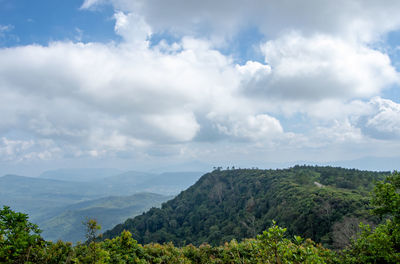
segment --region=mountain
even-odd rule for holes
[[[200,178],[203,173],[201,172],[170,172],[158,174],[133,171],[130,171],[117,175],[105,178],[97,184],[102,185],[104,190],[115,195],[121,193],[131,193],[135,191],[157,193],[167,195],[172,195],[176,194],[192,185]]]
[[[144,190],[150,192],[162,193],[163,194],[170,195],[179,193],[181,191],[186,189],[195,183],[204,173],[200,172],[168,172],[159,174],[155,178],[148,179],[140,184],[139,187]]]
[[[103,173],[91,174],[97,170],[90,169],[86,170],[78,170],[78,174],[73,175],[74,170],[58,170],[41,175],[54,179],[19,176],[15,175],[6,175],[0,178],[0,206],[6,205],[17,211],[29,214],[31,221],[39,225],[45,237],[54,240],[61,238],[66,240],[75,241],[82,239],[82,218],[89,217],[99,217],[104,230],[108,229],[121,222],[140,213],[153,206],[157,206],[167,199],[165,195],[170,198],[191,185],[201,176],[202,172],[179,172],[158,174],[130,171],[110,176],[106,176],[116,171],[110,170]],[[159,193],[158,194],[134,196],[132,195],[145,192]],[[91,172],[84,177],[80,172]],[[124,198],[109,196],[129,196]],[[55,180],[61,178],[68,180]],[[75,226],[78,230],[72,230]],[[80,179],[74,182],[73,179]]]
[[[197,181],[204,172],[168,172],[159,174],[136,171],[132,171],[122,172],[116,169],[99,169],[85,168],[83,169],[58,169],[44,172],[37,178],[44,179],[74,182],[74,186],[78,183],[84,183],[87,187],[89,182],[92,190],[93,188],[98,195],[120,195],[121,193],[130,194],[137,192],[151,192],[169,195],[176,194],[192,185],[196,181]]]
[[[86,201],[70,205],[62,208],[61,213],[38,224],[43,231],[42,235],[45,239],[54,241],[61,240],[73,242],[81,241],[85,241],[85,230],[83,222],[88,219],[96,219],[103,229],[106,230],[127,219],[142,213],[152,207],[158,207],[164,202],[172,198],[171,196],[167,196],[151,193],[140,193],[129,196],[116,196],[106,197],[98,199]]]
[[[144,214],[128,220],[103,234],[104,239],[118,236],[124,229],[131,231],[134,238],[141,243],[160,242],[172,241],[176,245],[191,243],[199,245],[205,242],[215,245],[228,241],[234,238],[239,240],[244,238],[253,237],[271,225],[272,220],[277,221],[278,225],[287,227],[289,234],[295,234],[310,238],[329,246],[338,244],[338,239],[344,231],[350,233],[355,231],[344,228],[352,222],[360,220],[373,223],[379,220],[366,213],[369,205],[368,194],[372,189],[375,180],[383,179],[389,172],[374,172],[330,167],[297,166],[288,169],[268,170],[249,169],[227,170],[216,170],[203,176],[192,186],[181,193],[175,198],[163,204],[161,208],[153,208]]]
[[[29,177],[14,175],[6,175],[0,178],[0,205],[7,205],[15,209],[29,214],[33,219],[43,212],[59,207],[89,199],[100,198],[99,190],[97,189],[89,183],[79,183],[55,180]]]
[[[59,180],[78,182],[88,182],[93,181],[100,180],[104,178],[120,174],[122,171],[118,169],[108,168],[75,168],[71,169],[60,169],[45,171],[38,177],[41,178]]]
[[[16,210],[29,214],[34,222],[41,215],[46,218],[49,217],[48,212],[57,208],[57,214],[61,207],[78,202],[110,196],[130,195],[140,192],[150,192],[168,195],[174,195],[185,189],[194,183],[202,174],[201,172],[181,172],[157,174],[130,171],[101,179],[87,182],[75,182],[71,180],[60,180],[12,175],[6,175],[0,178],[0,205],[7,205]],[[77,176],[71,176],[71,179],[79,177]]]

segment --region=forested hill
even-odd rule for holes
[[[192,186],[180,194],[174,199],[163,204],[161,209],[155,208],[122,224],[118,225],[111,230],[104,233],[103,238],[117,237],[124,229],[132,232],[134,238],[142,243],[173,241],[176,246],[191,243],[197,245],[207,242],[214,245],[229,241],[234,238],[238,240],[244,238],[253,237],[271,225],[271,221],[275,220],[281,226],[287,227],[290,234],[300,235],[332,247],[342,247],[347,243],[346,239],[355,231],[353,227],[360,221],[369,222],[378,221],[368,214],[368,194],[372,190],[375,180],[380,180],[390,173],[363,171],[358,170],[328,167],[296,166],[292,168],[276,170],[242,169],[230,170],[216,170],[203,176]]]

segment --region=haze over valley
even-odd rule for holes
[[[39,225],[43,232],[44,238],[55,241],[59,239],[75,242],[84,240],[85,232],[83,222],[89,219],[96,219],[102,227],[104,231],[124,221],[128,218],[144,212],[152,207],[157,207],[197,181],[203,173],[199,172],[173,172],[157,174],[131,171],[125,172],[112,169],[61,169],[53,171],[46,171],[38,177],[30,177],[14,175],[6,175],[0,178],[0,204],[9,206],[15,210],[29,214],[31,221]]]

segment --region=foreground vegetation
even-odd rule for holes
[[[233,240],[220,246],[211,246],[204,243],[198,247],[191,245],[176,248],[172,243],[160,244],[148,244],[143,246],[137,243],[128,231],[124,231],[117,237],[99,242],[96,241],[96,232],[99,228],[94,220],[86,222],[87,232],[87,243],[74,245],[60,241],[54,243],[43,240],[37,227],[29,222],[26,214],[13,212],[9,207],[4,207],[0,212],[0,263],[400,263],[400,173],[393,173],[384,180],[377,183],[372,196],[373,213],[383,221],[374,229],[367,225],[361,225],[361,231],[357,239],[353,239],[348,247],[341,251],[333,251],[311,241],[297,236],[288,236],[285,229],[277,226],[274,221],[271,227],[253,239],[247,239],[240,242]]]

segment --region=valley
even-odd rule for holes
[[[21,212],[29,214],[30,220],[41,228],[45,239],[56,241],[60,239],[73,242],[84,241],[84,227],[82,223],[89,218],[96,219],[105,231],[128,218],[133,217],[146,211],[152,207],[157,207],[194,183],[202,174],[201,172],[172,172],[157,174],[131,171],[123,172],[116,170],[105,170],[91,169],[73,170],[51,170],[37,177],[30,177],[14,175],[6,175],[0,178],[0,206],[6,205]]]

